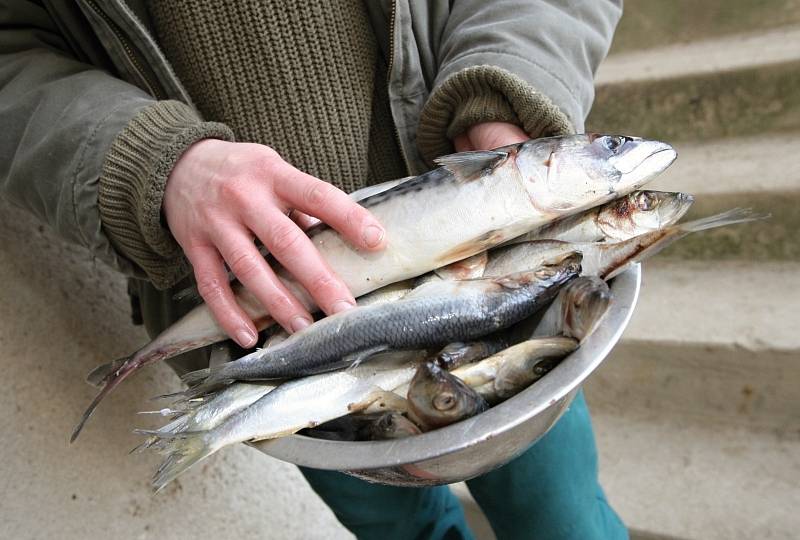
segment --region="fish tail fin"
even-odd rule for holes
[[[120,370],[133,356],[127,356],[98,366],[88,373],[86,377],[86,382],[93,386],[98,387],[102,386],[108,379],[112,377],[114,373]]]
[[[189,372],[181,376],[181,380],[191,388],[200,384],[211,376],[211,372],[210,368],[205,368],[194,371]]]
[[[73,431],[70,438],[70,444],[75,441],[86,423],[102,400],[115,388],[142,364],[134,360],[134,356],[131,359],[121,364],[119,368],[112,372],[109,372],[103,382],[103,387],[90,404],[85,411]]]
[[[169,454],[153,476],[152,485],[154,491],[158,492],[174,479],[196,463],[216,452],[217,448],[208,444],[205,432],[188,432],[169,436],[168,446]]]
[[[760,214],[754,213],[752,209],[746,208],[733,208],[733,209],[714,215],[676,225],[675,227],[685,233],[696,232],[724,226],[755,221],[771,218],[770,214]]]
[[[213,393],[223,387],[232,383],[236,380],[230,377],[224,368],[226,364],[221,365],[190,372],[181,377],[183,381],[189,388],[185,391],[181,393],[182,399],[186,401],[196,399]]]
[[[638,236],[619,244],[629,243],[633,245],[639,244],[634,256],[621,265],[613,264],[602,269],[598,274],[604,279],[610,279],[623,271],[632,263],[640,262],[658,253],[674,242],[692,233],[725,226],[767,219],[771,215],[754,213],[751,209],[739,208],[734,208],[727,211],[710,216],[674,225],[659,231],[655,231]],[[615,244],[609,244],[607,249],[613,251],[615,248]]]

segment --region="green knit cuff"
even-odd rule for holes
[[[189,272],[189,265],[181,249],[161,219],[161,210],[166,181],[175,163],[192,144],[202,139],[213,138],[231,141],[234,137],[232,131],[223,124],[203,121],[189,106],[177,101],[159,101],[139,112],[115,139],[106,156],[99,181],[99,210],[103,227],[117,251],[140,267],[153,284],[161,290],[172,286]]]
[[[433,91],[422,111],[417,132],[417,142],[422,155],[430,164],[434,158],[453,152],[452,139],[471,126],[481,122],[496,121],[509,122],[517,125],[534,138],[572,133],[574,129],[566,115],[547,97],[521,78],[501,68],[486,65],[466,68],[451,75]]]

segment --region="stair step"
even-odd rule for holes
[[[619,83],[625,81],[634,81],[671,78],[736,70],[800,60],[800,26],[786,26],[763,32],[727,36],[719,38],[671,45],[655,49],[637,51],[609,55],[599,68],[596,78],[596,84],[600,86]]]
[[[617,347],[587,382],[586,387],[593,397],[593,405],[611,414],[650,414],[663,417],[686,418],[732,425],[744,425],[800,433],[800,335],[794,326],[800,306],[800,263],[711,263],[663,261],[644,265],[641,296],[630,324]]]
[[[800,526],[800,437],[797,432],[780,434],[767,430],[755,430],[691,421],[676,415],[635,416],[627,413],[610,414],[593,407],[596,391],[587,391],[599,447],[601,481],[611,503],[630,527],[650,531],[653,538],[667,535],[688,540],[750,540],[756,538],[795,539]]]
[[[798,27],[772,30],[764,36],[735,36],[626,54],[611,56],[600,66],[595,103],[586,124],[588,131],[628,133],[672,142],[682,140],[709,140],[717,138],[800,130],[800,52]]]
[[[800,0],[784,0],[770,2],[768,9],[762,0],[704,0],[700,2],[693,0],[636,0],[625,2],[623,16],[615,34],[612,53],[637,50],[719,36],[764,30],[788,24],[800,24]]]
[[[800,133],[786,133],[729,139],[707,143],[677,142],[678,160],[647,188],[693,193],[697,199],[685,220],[711,215],[735,207],[747,207],[771,216],[766,220],[689,235],[665,250],[658,258],[706,260],[757,260],[800,261],[800,237],[796,234],[800,227],[800,163],[796,153],[800,147]]]

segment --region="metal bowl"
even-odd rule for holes
[[[519,394],[477,416],[431,432],[398,440],[359,442],[330,441],[298,435],[252,444],[259,450],[276,458],[299,465],[321,469],[338,470],[369,481],[398,486],[418,486],[448,484],[473,478],[501,466],[521,454],[548,431],[565,411],[578,391],[582,382],[598,367],[620,338],[631,317],[640,290],[641,268],[638,264],[609,282],[615,297],[609,312],[595,332],[574,352],[543,378]]]

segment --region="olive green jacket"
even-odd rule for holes
[[[132,276],[147,277],[145,271],[116,252],[104,228],[98,204],[98,180],[111,142],[140,111],[159,100],[175,100],[191,107],[191,100],[153,39],[143,0],[0,0],[0,195],[35,214],[67,240],[90,249],[93,256]],[[572,129],[581,132],[593,98],[593,74],[609,47],[613,30],[621,14],[621,0],[562,2],[551,0],[368,0],[367,5],[377,38],[390,64],[388,86],[392,114],[405,162],[412,173],[424,172],[433,156],[451,150],[449,140],[462,126],[425,116],[431,107],[448,110],[459,98],[450,87],[465,70],[487,69],[486,83],[502,94],[518,116],[518,123],[534,136]],[[538,115],[534,112],[544,107],[558,110],[558,114]],[[492,77],[498,72],[512,77]]]

